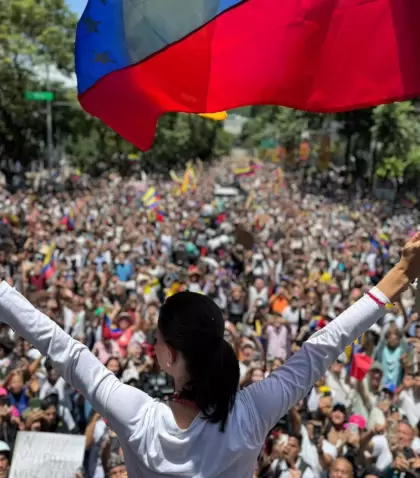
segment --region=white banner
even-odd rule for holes
[[[36,432],[19,432],[17,437],[13,454],[11,470],[9,478],[75,478],[76,473],[83,463],[85,444],[85,437],[83,436]]]

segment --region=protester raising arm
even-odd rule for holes
[[[312,335],[299,352],[294,355],[287,363],[279,368],[262,381],[252,385],[241,392],[240,396],[248,408],[251,420],[250,425],[256,434],[256,439],[262,442],[267,433],[275,424],[294,404],[307,395],[313,385],[333,363],[342,351],[385,314],[387,304],[396,300],[400,295],[420,273],[420,236],[418,232],[405,246],[399,264],[392,269],[377,286],[323,329]]]
[[[21,336],[39,350],[44,356],[48,356],[57,370],[64,379],[84,396],[101,416],[109,420],[111,427],[123,438],[128,432],[127,423],[138,415],[142,406],[151,399],[143,392],[135,388],[123,384],[89,351],[87,347],[72,338],[50,319],[31,305],[24,297],[3,281],[0,285],[0,318],[17,332]]]

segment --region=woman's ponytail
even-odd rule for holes
[[[182,394],[187,395],[193,400],[203,413],[203,418],[213,423],[220,423],[220,429],[224,432],[228,417],[234,405],[239,383],[239,366],[237,358],[230,344],[222,338],[218,342],[206,357],[197,358],[189,363],[190,380]]]
[[[189,292],[183,292],[173,296],[165,302],[160,311],[159,328],[166,343],[182,354],[185,361],[188,380],[179,394],[180,398],[194,402],[202,412],[202,418],[212,423],[220,423],[220,430],[224,431],[229,415],[234,405],[239,383],[239,364],[234,351],[230,345],[224,338],[224,320],[221,312],[217,305],[209,298],[203,295]]]

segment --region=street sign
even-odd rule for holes
[[[272,149],[277,147],[277,142],[273,139],[262,139],[260,143],[260,148],[265,149]]]
[[[43,91],[25,91],[24,94],[25,99],[31,101],[53,101],[54,99],[54,94],[53,92]]]

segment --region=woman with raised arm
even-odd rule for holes
[[[177,393],[169,403],[153,400],[140,390],[124,385],[91,354],[85,346],[74,340],[6,283],[0,284],[0,319],[10,325],[20,335],[48,356],[66,381],[81,392],[117,434],[123,449],[130,477],[152,478],[157,477],[235,478],[252,477],[255,462],[268,432],[290,408],[307,394],[312,386],[325,372],[347,345],[353,341],[384,315],[387,304],[394,301],[420,273],[420,234],[416,234],[405,246],[399,264],[390,271],[378,285],[326,327],[314,334],[286,364],[276,370],[265,379],[238,392],[239,369],[236,357],[231,347],[224,339],[224,320],[218,307],[206,296],[189,292],[180,293],[169,298],[161,308],[158,323],[156,353],[161,368],[173,377]]]

